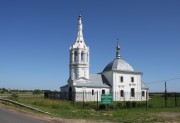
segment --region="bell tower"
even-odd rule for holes
[[[69,73],[70,79],[74,80],[83,79],[89,79],[89,47],[86,46],[83,36],[82,29],[83,28],[81,16],[79,16],[78,19],[78,29],[77,36],[75,42],[70,48],[70,60],[69,69],[70,69]]]

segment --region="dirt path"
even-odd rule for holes
[[[180,123],[180,113],[170,113],[166,112],[164,113],[160,113],[159,116],[164,118],[168,120],[169,121],[165,121],[165,123],[167,122],[168,123]]]

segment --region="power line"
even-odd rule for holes
[[[151,84],[164,82],[167,81],[165,82],[176,80],[180,79],[180,78],[173,78],[171,79],[163,80],[151,82],[149,83],[144,83],[147,84]]]

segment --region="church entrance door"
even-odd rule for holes
[[[69,101],[72,101],[72,87],[69,87]]]

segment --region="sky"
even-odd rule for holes
[[[78,16],[81,15],[83,24],[83,32],[86,45],[90,47],[90,73],[101,73],[105,66],[115,58],[115,49],[118,37],[119,39],[121,49],[120,53],[122,58],[130,64],[137,71],[143,72],[142,81],[149,87],[150,91],[164,91],[164,81],[167,80],[167,91],[180,91],[180,17],[180,0],[94,0],[0,0],[0,88],[18,89],[31,90],[35,89],[54,90],[59,91],[59,87],[66,84],[69,76],[69,48],[75,41],[77,30]]]

